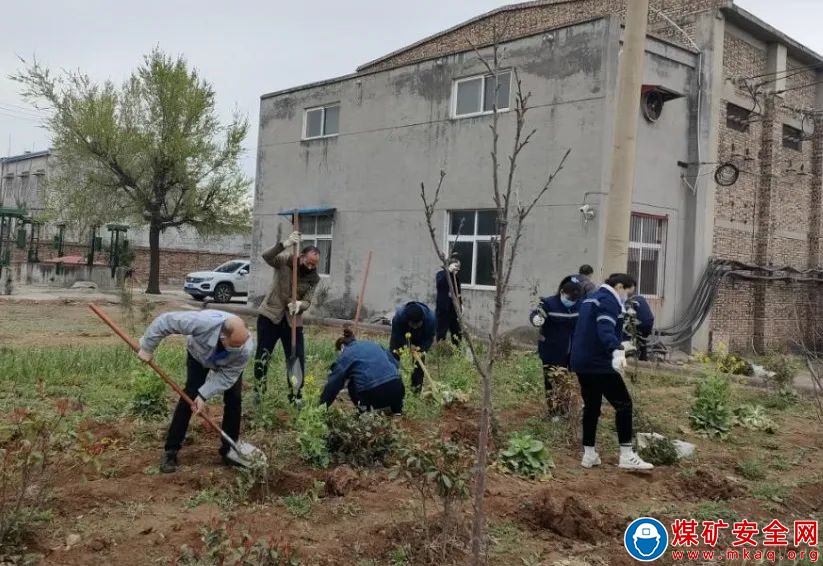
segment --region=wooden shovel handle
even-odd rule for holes
[[[296,246],[293,254],[292,269],[292,302],[297,303],[297,290],[298,268],[298,246]],[[291,343],[293,355],[296,355],[297,333],[297,313],[291,319]],[[294,230],[299,232],[299,214],[296,209],[293,216],[293,222]]]
[[[122,339],[126,342],[133,351],[139,352],[139,345],[132,337],[127,334],[95,304],[88,304],[89,308]],[[187,403],[193,408],[193,401],[177,383],[173,380],[153,360],[146,362],[159,376],[164,381]],[[222,436],[225,434],[222,430],[211,418],[206,412],[200,412],[199,414],[206,423],[216,432]]]
[[[364,275],[364,277],[357,303],[353,327],[354,334],[356,334],[357,329],[360,318],[363,301],[367,283],[372,255],[371,249],[368,254]]]

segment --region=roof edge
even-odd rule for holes
[[[35,158],[52,155],[50,154],[52,153],[51,149],[47,149],[34,152],[30,152],[21,154],[4,157],[0,158],[0,163],[10,163]]]
[[[736,24],[744,24],[741,27],[749,26],[749,32],[753,27],[756,35],[759,32],[761,36],[765,36],[770,40],[779,42],[785,44],[788,48],[790,53],[797,59],[795,55],[799,54],[801,59],[809,60],[823,64],[823,56],[792,38],[785,33],[772,26],[753,14],[735,4],[731,4],[720,8],[729,22]]]
[[[373,60],[367,62],[357,67],[358,72],[366,70],[385,61],[421,45],[458,30],[462,28],[482,20],[499,14],[517,10],[548,5],[559,5],[576,2],[580,0],[532,0],[532,1],[510,4],[499,7],[495,9],[473,17],[465,21],[430,35]]]

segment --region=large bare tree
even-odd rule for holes
[[[187,225],[202,233],[227,233],[250,226],[249,180],[241,171],[238,160],[243,151],[242,143],[248,132],[248,121],[237,114],[228,125],[222,125],[217,117],[214,89],[181,57],[171,57],[155,48],[119,88],[109,81],[97,83],[80,71],[65,71],[56,76],[36,61],[10,78],[23,84],[23,95],[36,105],[45,102],[51,113],[46,125],[53,135],[53,148],[60,165],[55,176],[49,180],[49,189],[65,219],[84,219],[86,225],[119,219],[149,226],[150,264],[147,293],[159,293],[160,235],[165,230]]]
[[[492,196],[497,216],[498,235],[493,249],[494,307],[491,326],[487,336],[488,346],[481,355],[472,334],[464,330],[464,336],[475,366],[481,378],[482,396],[479,420],[479,432],[473,490],[473,515],[471,539],[472,564],[484,563],[486,542],[484,497],[488,459],[488,443],[492,413],[492,387],[494,368],[501,332],[501,321],[526,220],[539,201],[546,193],[563,167],[571,151],[567,149],[552,172],[548,173],[531,197],[522,201],[515,186],[518,159],[535,134],[537,129],[526,130],[526,120],[531,92],[524,92],[521,80],[514,69],[515,105],[513,115],[515,129],[509,152],[501,164],[499,124],[501,117],[497,107],[498,77],[500,73],[500,52],[496,29],[490,57],[483,56],[476,47],[472,47],[493,80],[495,93],[490,127],[491,141],[490,155]],[[435,218],[447,172],[441,171],[439,181],[432,195],[421,182],[421,194],[427,226],[434,249],[443,267],[447,268],[453,248],[443,249],[434,226],[440,224]],[[467,330],[453,279],[448,277],[451,293],[462,327]]]

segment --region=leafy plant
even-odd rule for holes
[[[760,460],[753,459],[751,460],[744,460],[739,462],[736,467],[737,472],[744,478],[752,481],[765,480],[766,474],[763,464]]]
[[[288,512],[293,516],[299,518],[305,518],[310,515],[314,501],[311,495],[306,493],[299,493],[295,494],[292,494],[282,497],[282,501]]]
[[[73,439],[65,418],[69,404],[66,398],[54,401],[54,408],[38,405],[32,408],[18,408],[0,423],[0,549],[1,553],[16,546],[34,525],[50,518],[46,505],[56,470],[64,469],[71,456]]]
[[[696,357],[699,362],[711,365],[720,372],[729,374],[742,375],[750,375],[752,370],[751,365],[741,358],[730,353],[727,347],[724,343],[719,343],[715,351],[708,353],[699,353]]]
[[[326,415],[328,428],[327,447],[332,459],[337,463],[345,463],[355,466],[369,466],[379,463],[384,463],[391,454],[397,443],[397,433],[391,418],[379,412],[369,412],[361,414],[336,410],[330,410]]]
[[[780,410],[784,410],[797,403],[799,399],[799,396],[792,386],[787,385],[780,387],[769,395],[765,400],[765,406],[772,409]]]
[[[168,411],[167,407],[166,386],[164,382],[151,371],[143,368],[139,368],[134,370],[132,377],[132,395],[131,410],[133,414],[139,417],[149,419],[157,418],[166,415]]]
[[[679,458],[675,445],[669,438],[665,437],[651,437],[643,448],[637,451],[642,459],[657,466],[666,466],[676,464]]]
[[[498,460],[501,466],[508,471],[517,475],[532,478],[544,476],[553,465],[549,452],[543,442],[526,433],[516,433],[510,437],[507,447],[499,453]]]
[[[735,409],[734,414],[734,423],[750,430],[763,431],[772,434],[777,431],[777,425],[768,415],[762,406],[748,404]]]
[[[296,420],[296,429],[298,433],[298,444],[301,457],[311,465],[323,468],[328,467],[331,461],[327,443],[329,430],[326,419],[327,413],[325,405],[315,406],[307,405],[302,408]]]
[[[271,537],[254,539],[246,533],[238,535],[229,530],[225,523],[218,523],[216,518],[210,525],[201,529],[202,548],[196,550],[186,545],[181,548],[175,564],[182,566],[299,566],[300,562],[295,551],[287,544],[277,542]]]
[[[696,431],[710,437],[724,438],[728,435],[732,422],[732,414],[729,407],[730,391],[730,384],[728,378],[719,374],[709,373],[698,384],[696,390],[696,399],[690,415],[691,426]]]
[[[787,386],[791,387],[792,383],[800,368],[799,364],[795,360],[792,356],[776,350],[772,350],[763,357],[762,362],[765,369],[775,374],[771,379],[774,385],[779,389]]]

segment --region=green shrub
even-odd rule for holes
[[[152,419],[168,414],[166,384],[150,370],[145,368],[135,369],[132,375],[132,393],[131,410],[134,415],[141,418]]]
[[[745,460],[738,463],[735,470],[745,479],[753,481],[763,480],[766,476],[765,470],[761,461],[752,459],[754,460]]]
[[[763,407],[759,405],[749,405],[742,406],[734,410],[734,423],[750,430],[762,431],[773,434],[777,429],[777,425],[768,415]]]
[[[671,440],[666,437],[660,438],[652,437],[644,447],[639,450],[639,454],[644,460],[657,466],[674,465],[678,460],[678,454],[675,446]]]
[[[501,466],[506,470],[517,475],[532,478],[544,476],[553,465],[549,452],[542,441],[536,439],[527,433],[516,433],[510,437],[507,447],[499,453],[498,460]]]
[[[326,419],[327,413],[325,405],[315,406],[305,405],[300,412],[296,420],[296,428],[298,435],[298,444],[301,457],[308,463],[314,466],[324,468],[328,466],[331,460],[327,444],[328,428]]]
[[[778,389],[787,386],[791,386],[795,377],[800,369],[799,365],[792,356],[778,351],[770,351],[763,357],[762,362],[766,370],[771,371],[776,374],[770,379]]]
[[[255,539],[245,533],[238,535],[230,531],[225,523],[221,524],[215,520],[209,525],[201,529],[201,540],[204,546],[199,550],[195,550],[186,545],[182,547],[174,563],[183,566],[245,566],[250,565],[273,566],[299,566],[300,562],[294,550],[286,544],[275,542],[272,537]]]
[[[730,391],[730,384],[727,377],[713,373],[705,376],[698,384],[696,390],[696,399],[690,415],[691,426],[696,431],[707,436],[723,438],[728,435],[732,422],[732,414],[729,407]]]
[[[355,466],[369,466],[379,463],[385,463],[397,444],[397,434],[392,418],[378,412],[369,412],[361,414],[349,411],[333,410],[327,413],[328,434],[327,439],[327,447],[332,459],[337,463],[343,463]]]
[[[730,353],[726,345],[720,342],[715,351],[708,353],[701,353],[697,355],[697,360],[712,366],[722,373],[741,375],[750,375],[752,371],[751,365],[741,358]]]

